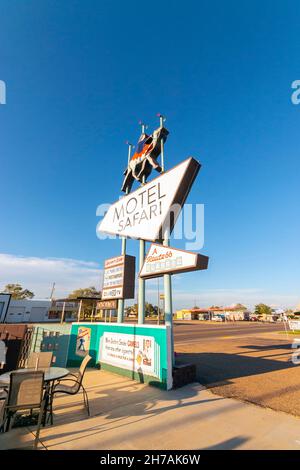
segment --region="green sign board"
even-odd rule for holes
[[[73,367],[79,366],[85,354],[89,354],[92,358],[91,365],[95,367],[99,364],[101,368],[130,377],[136,380],[167,389],[172,389],[172,368],[170,327],[166,326],[128,324],[120,323],[109,324],[105,323],[92,323],[83,322],[72,324],[68,355],[68,366]]]

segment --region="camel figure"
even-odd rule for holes
[[[161,141],[165,142],[169,133],[167,129],[163,127],[159,127],[150,135],[143,133],[141,135],[138,142],[136,151],[131,158],[128,166],[124,172],[125,177],[121,188],[123,192],[130,193],[134,180],[141,182],[146,181],[152,170],[152,168],[161,173],[162,169],[158,163],[157,159],[161,152]]]

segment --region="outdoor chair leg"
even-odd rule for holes
[[[12,412],[8,413],[7,423],[6,424],[6,429],[5,431],[7,432],[11,430],[15,419],[16,413],[10,413]]]
[[[87,393],[84,387],[82,386],[83,391],[84,403],[86,410],[87,408],[88,416],[90,416],[89,402]]]
[[[39,438],[41,425],[42,423],[43,413],[44,415],[45,402],[43,401],[41,406],[39,414],[37,427],[35,440],[34,441],[34,445],[33,447],[36,451],[38,444]]]
[[[47,409],[46,412],[49,411],[49,413],[47,419],[47,424],[50,420],[50,424],[53,425],[53,396],[51,395],[49,399],[48,407],[48,411]]]

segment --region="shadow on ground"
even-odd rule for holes
[[[281,361],[262,358],[264,357],[253,357],[242,355],[227,353],[216,352],[216,353],[205,352],[201,353],[177,353],[177,361],[182,364],[187,363],[191,363],[196,364],[197,374],[197,380],[202,384],[211,387],[215,385],[226,385],[233,379],[244,377],[254,376],[280,370],[295,368],[295,365],[290,361]]]

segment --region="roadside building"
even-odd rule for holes
[[[7,311],[11,300],[11,294],[4,293],[0,293],[0,323],[2,323],[4,322],[7,315]]]
[[[194,318],[200,321],[209,320],[210,320],[211,316],[211,314],[208,309],[200,308],[195,308],[191,310],[192,314],[196,317]]]
[[[70,301],[70,299],[57,299],[52,301],[49,307],[48,312],[48,321],[61,321],[63,316],[63,321],[76,321],[77,319],[78,310],[80,306],[79,300]]]
[[[176,311],[175,315],[175,319],[180,320],[192,320],[197,319],[196,316],[196,314],[192,313],[192,310],[190,309],[183,309]]]
[[[224,318],[224,320],[231,321],[248,321],[250,318],[250,312],[243,307],[241,307],[238,305],[231,305],[233,306],[225,307],[212,307],[208,310],[213,314],[212,318],[220,316]]]
[[[43,322],[48,321],[48,311],[51,304],[51,299],[29,299],[17,300],[11,299],[8,305],[5,315],[2,315],[1,322],[10,323],[28,323]]]
[[[293,310],[293,315],[298,318],[299,316],[300,318],[300,302],[296,307],[294,311]]]
[[[238,304],[233,306],[225,307],[218,307],[202,308],[182,309],[175,312],[174,319],[181,320],[197,320],[202,321],[209,320],[218,321],[242,321],[250,319],[250,314],[248,310],[242,306]]]

